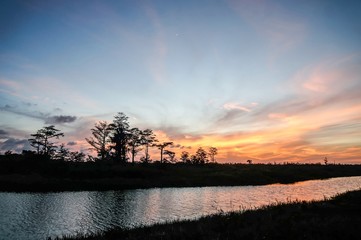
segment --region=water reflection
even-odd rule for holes
[[[309,181],[288,185],[277,184],[264,186],[222,187],[184,188],[174,188],[139,190],[96,192],[72,192],[39,194],[23,193],[0,193],[0,239],[43,239],[47,237],[52,237],[66,235],[73,235],[77,233],[93,233],[101,231],[117,226],[130,227],[174,220],[196,218],[221,211],[225,212],[253,208],[277,202],[283,202],[291,200],[319,200],[342,192],[361,188],[361,177],[348,177],[318,181]]]

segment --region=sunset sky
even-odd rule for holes
[[[43,126],[53,124],[66,134],[62,140],[69,148],[84,151],[89,148],[84,139],[90,136],[90,130],[99,119],[111,122],[116,112],[124,112],[133,127],[153,129],[161,140],[175,141],[174,151],[179,152],[186,150],[192,153],[200,146],[218,148],[217,162],[245,162],[250,158],[256,163],[267,162],[322,162],[326,155],[331,163],[361,163],[361,1],[306,0],[302,1],[226,0],[192,0],[172,1],[168,0],[60,1],[30,1],[5,0],[0,2],[0,151],[30,149],[26,139]]]

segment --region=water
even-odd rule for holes
[[[0,193],[0,239],[45,239],[49,237],[68,235],[74,235],[78,233],[96,233],[117,226],[130,227],[174,220],[197,218],[222,211],[224,212],[250,209],[277,202],[283,202],[293,200],[320,200],[347,191],[361,188],[361,177],[346,177],[324,180],[317,180],[301,182],[287,185],[277,184],[262,186],[220,187],[180,188],[169,188],[159,189],[95,192],[31,193]]]

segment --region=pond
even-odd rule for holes
[[[215,187],[183,188],[162,188],[119,191],[94,191],[47,193],[16,193],[0,192],[0,239],[44,239],[57,236],[72,235],[79,233],[94,233],[118,226],[125,227],[131,227],[175,220],[198,218],[202,216],[221,212],[244,210],[274,203],[296,200],[320,200],[347,191],[361,188],[361,177],[344,177],[324,180],[316,180],[300,182],[293,184],[276,184],[261,186]]]

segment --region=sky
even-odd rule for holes
[[[92,136],[90,130],[98,120],[112,121],[118,111],[126,114],[132,127],[153,129],[161,141],[175,141],[174,152],[186,151],[194,153],[198,147],[218,147],[217,162],[244,163],[249,159],[256,163],[273,163],[294,162],[307,163],[322,162],[326,156],[331,163],[361,163],[361,1],[309,0],[304,1],[228,0],[185,0],[181,1],[155,0],[74,1],[70,0],[33,1],[2,0],[0,7],[0,152],[11,150],[17,152],[30,148],[27,139],[43,126],[54,125],[66,135],[60,140],[71,149],[86,151],[90,147],[83,138]]]

